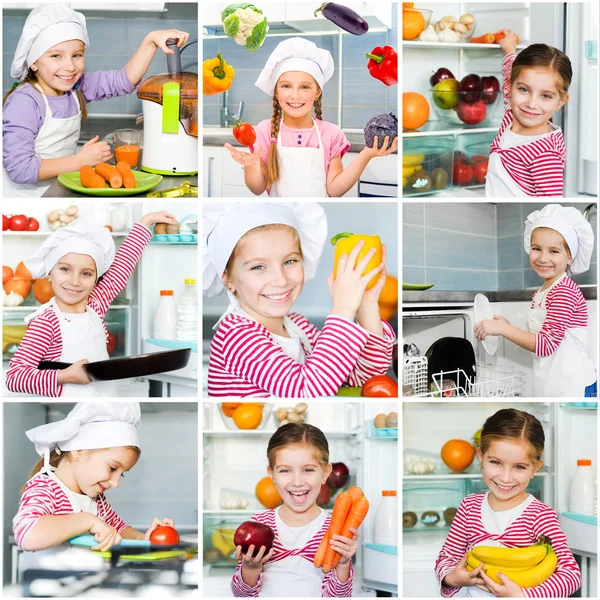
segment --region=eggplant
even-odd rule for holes
[[[320,8],[316,9],[314,13],[316,18],[318,12],[322,12],[323,16],[342,29],[354,35],[362,35],[368,32],[369,27],[367,22],[353,10],[340,4],[328,2],[323,4]]]

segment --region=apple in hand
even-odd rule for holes
[[[454,75],[446,68],[439,68],[430,78],[430,83],[432,88],[436,86],[440,81],[447,79],[455,79]]]
[[[266,546],[265,554],[271,550],[274,540],[274,532],[268,525],[253,521],[246,521],[239,526],[235,532],[233,541],[236,547],[241,546],[243,555],[247,553],[250,545],[255,545],[254,557],[260,550],[261,546]]]
[[[330,488],[335,490],[340,489],[344,487],[348,481],[349,475],[349,471],[347,466],[344,463],[340,462],[338,463],[332,463],[332,470],[326,483]]]
[[[482,77],[482,82],[483,90],[482,99],[485,103],[489,105],[494,103],[499,93],[500,88],[500,84],[498,80],[495,76],[488,76],[486,77]]]
[[[482,80],[477,74],[468,74],[461,80],[459,89],[461,93],[460,96],[462,101],[466,103],[474,103],[481,99],[481,97],[483,90]]]
[[[481,99],[473,103],[459,102],[456,108],[456,113],[460,120],[467,124],[471,125],[481,123],[486,117],[487,112],[486,105]]]

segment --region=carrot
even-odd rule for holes
[[[486,33],[478,37],[472,38],[471,37],[470,43],[474,43],[491,44],[495,42],[495,34],[490,33]]]
[[[358,529],[364,520],[368,512],[369,506],[368,500],[363,496],[353,502],[352,507],[348,515],[341,533],[340,536],[351,538],[353,534],[350,532],[350,528]],[[340,553],[335,552],[332,568],[336,567],[341,557]]]
[[[103,177],[97,174],[92,167],[88,165],[84,165],[80,170],[80,178],[82,186],[88,188],[103,188],[106,186],[106,182]]]
[[[123,181],[123,186],[128,189],[136,188],[136,183],[135,178],[129,164],[125,161],[118,161],[116,165],[116,169],[122,177]]]
[[[496,43],[500,40],[501,40],[505,38],[505,34],[501,31],[500,31],[493,34],[494,36],[494,43]],[[516,36],[516,43],[519,44],[520,40],[519,36],[515,34]]]
[[[364,492],[360,488],[356,486],[352,486],[346,491],[351,495],[353,502],[359,498],[364,496]]]
[[[328,545],[329,539],[329,528],[323,537],[315,555],[313,563],[314,563],[315,567],[320,568],[322,565]]]
[[[347,492],[343,492],[338,495],[335,502],[330,525],[328,531],[328,537],[331,541],[334,535],[340,535],[343,529],[348,515],[352,507],[352,498]],[[331,570],[335,552],[328,541],[322,565],[322,569],[326,574]]]
[[[123,184],[123,180],[120,174],[116,168],[106,163],[102,163],[95,166],[96,173],[100,175],[110,184],[111,188],[116,189],[121,188]]]

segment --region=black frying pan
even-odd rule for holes
[[[191,355],[191,348],[185,348],[141,355],[134,357],[126,357],[88,363],[83,366],[91,380],[100,381],[117,380],[152,375],[177,370],[186,367]],[[41,361],[37,367],[41,370],[60,370],[68,368],[72,364],[63,362]]]
[[[469,380],[473,382],[476,375],[476,364],[474,351],[471,342],[463,338],[449,337],[445,337],[438,340],[432,344],[426,353],[428,360],[428,380],[433,382],[433,375],[437,374],[444,370],[443,378],[453,380],[457,386],[468,392],[470,387]],[[454,371],[458,369],[462,370],[466,376],[461,373],[446,373],[449,371]]]

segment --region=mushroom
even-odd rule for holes
[[[466,25],[463,23],[456,23],[454,26],[454,31],[462,34],[466,33],[468,30],[467,25]]]
[[[471,24],[471,25],[475,23],[475,18],[472,14],[468,13],[466,13],[460,17],[460,23],[467,25]]]
[[[67,208],[65,212],[68,216],[73,216],[77,215],[78,211],[78,207],[74,205],[72,205]]]

